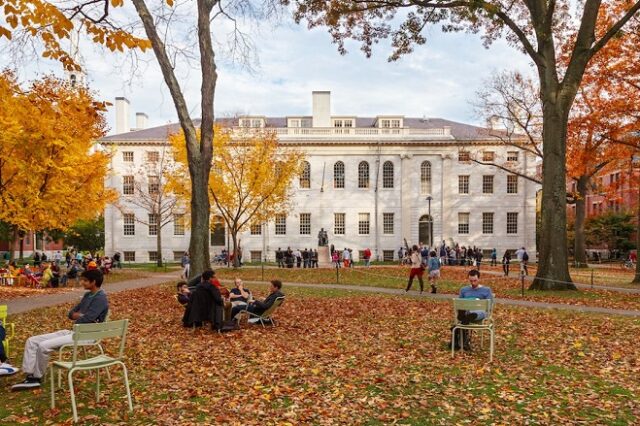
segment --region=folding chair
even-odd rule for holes
[[[265,321],[269,321],[275,326],[275,322],[271,316],[276,309],[284,302],[285,298],[286,297],[282,296],[277,298],[271,306],[261,314],[257,314],[250,312],[247,310],[240,311],[239,315],[237,317],[238,324],[239,326],[242,314],[247,314],[249,320],[254,319],[261,323],[264,328],[265,326]]]
[[[452,357],[455,357],[455,331],[458,329],[462,330],[477,331],[481,332],[481,347],[483,347],[484,331],[488,331],[490,335],[490,362],[492,362],[494,350],[494,331],[492,315],[493,311],[493,304],[492,300],[486,299],[469,299],[453,298],[453,304],[454,324],[451,333],[451,345]],[[467,324],[462,324],[458,319],[458,311],[485,311],[486,315],[484,319],[478,322]],[[460,347],[463,351],[463,334],[461,331],[460,336]]]
[[[6,333],[5,339],[3,340],[3,344],[5,351],[6,356],[9,357],[10,355],[10,341],[15,335],[15,324],[7,322],[8,309],[7,305],[0,305],[0,321],[5,329]]]
[[[123,377],[128,401],[129,411],[133,411],[133,407],[126,366],[123,361],[128,323],[128,319],[109,322],[85,324],[75,324],[73,331],[73,359],[68,362],[56,361],[51,364],[51,409],[55,408],[55,369],[68,369],[68,379],[74,422],[78,422],[78,418],[73,381],[73,372],[86,370],[96,370],[96,401],[99,401],[100,391],[100,369],[109,367],[113,365],[120,365],[123,369]],[[120,341],[118,355],[114,357],[103,354],[85,360],[78,360],[78,354],[79,342],[86,341],[98,341],[109,338],[119,338]]]

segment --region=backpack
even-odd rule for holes
[[[525,251],[523,254],[522,259],[523,261],[527,261],[529,260],[529,256],[527,252]]]

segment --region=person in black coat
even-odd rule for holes
[[[263,301],[255,300],[249,303],[247,310],[252,313],[259,315],[271,307],[275,301],[279,297],[284,297],[284,295],[281,291],[282,286],[282,282],[279,280],[271,280],[270,293]]]
[[[220,330],[222,327],[224,302],[219,290],[211,283],[211,279],[215,276],[213,270],[205,270],[201,276],[201,281],[195,288],[187,305],[183,318],[183,325],[186,327],[194,326],[199,327],[205,322],[211,322],[213,330]]]

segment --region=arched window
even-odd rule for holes
[[[339,161],[334,164],[334,188],[344,188],[345,184],[345,167],[343,162]]]
[[[359,163],[358,168],[358,188],[369,188],[369,166],[368,162],[364,161],[363,161]]]
[[[421,193],[424,195],[431,194],[432,189],[431,164],[428,160],[421,163],[420,173],[421,179]]]
[[[310,189],[310,163],[306,161],[304,161],[302,165],[302,169],[299,180],[300,186],[300,188]]]
[[[383,165],[383,188],[394,188],[394,166],[392,162],[390,161],[386,161]]]
[[[419,218],[419,241],[423,244],[433,248],[433,218],[428,215],[424,215]]]

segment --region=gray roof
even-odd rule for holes
[[[495,135],[496,131],[485,128],[452,121],[439,118],[416,118],[404,117],[404,128],[428,129],[435,128],[440,129],[446,126],[450,127],[451,134],[455,140],[474,140],[492,138],[491,134]],[[170,124],[114,135],[107,136],[101,139],[102,142],[141,141],[156,141],[166,140],[170,134],[176,133],[180,131],[180,123],[172,123]],[[287,127],[287,117],[265,117],[267,128],[282,128]],[[356,128],[375,127],[377,117],[356,117]],[[238,118],[223,118],[221,119],[215,119],[217,123],[229,126],[238,126]],[[199,127],[200,119],[194,119],[194,124]]]

